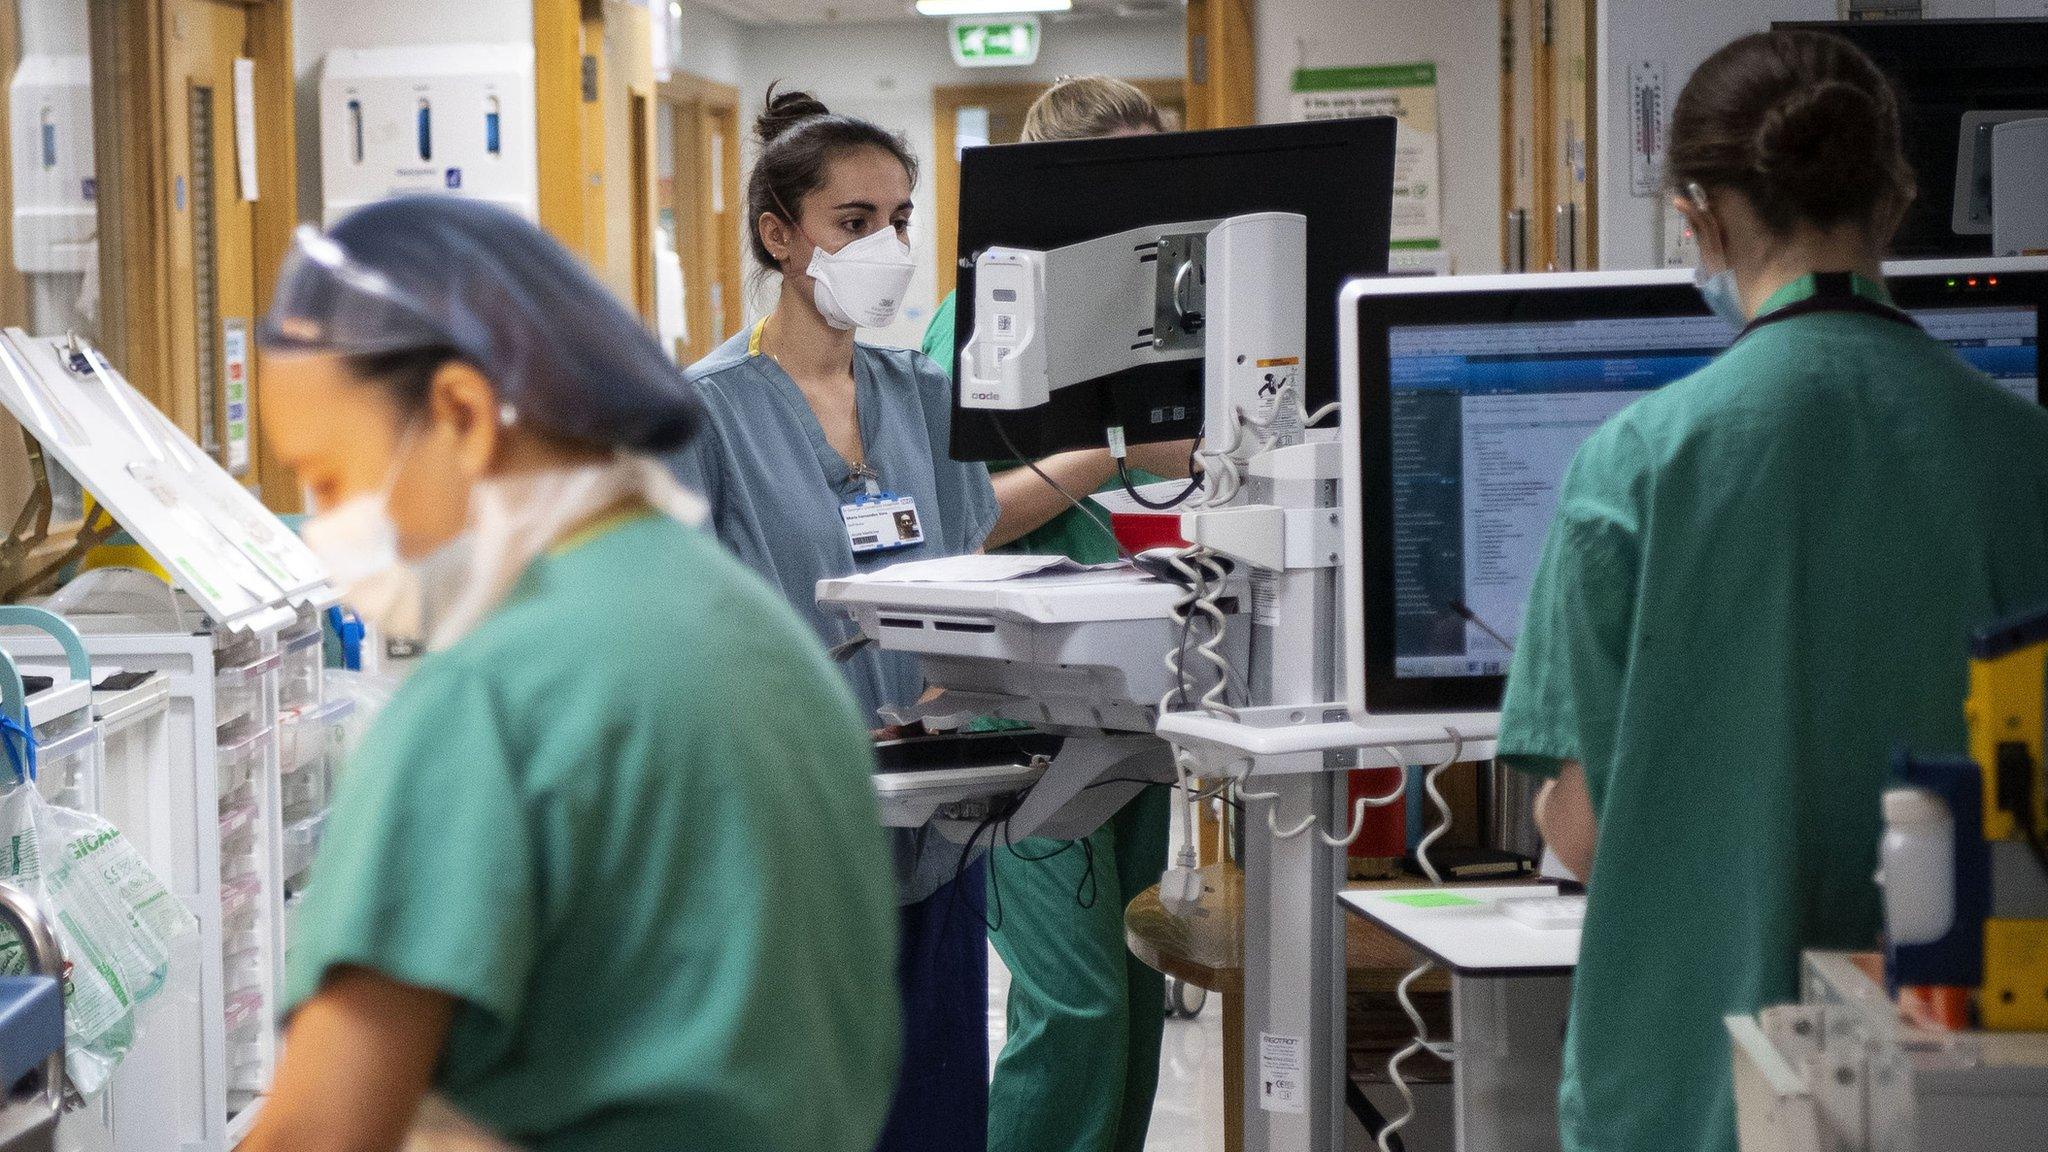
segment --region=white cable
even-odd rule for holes
[[[1414,1039],[1388,1060],[1387,1071],[1390,1080],[1403,1101],[1403,1114],[1389,1120],[1381,1132],[1379,1142],[1380,1152],[1391,1152],[1390,1138],[1412,1120],[1415,1113],[1414,1098],[1399,1069],[1406,1060],[1422,1051],[1428,1051],[1447,1061],[1453,1060],[1453,1053],[1429,1040],[1426,1023],[1410,998],[1411,986],[1435,966],[1425,961],[1409,972],[1397,986],[1397,1000],[1414,1028]],[[1442,885],[1441,877],[1429,859],[1429,849],[1450,831],[1453,813],[1438,787],[1438,778],[1461,759],[1465,738],[1456,729],[1446,726],[1445,731],[1452,741],[1451,752],[1445,761],[1430,768],[1423,778],[1425,791],[1439,813],[1440,821],[1418,843],[1416,851],[1417,862],[1433,885]]]
[[[1165,658],[1170,685],[1157,710],[1163,716],[1179,705],[1233,721],[1239,713],[1226,699],[1236,673],[1225,652],[1228,619],[1219,602],[1229,576],[1213,549],[1198,544],[1170,555],[1169,561],[1182,577],[1187,591],[1174,605],[1172,617],[1182,636]],[[1311,415],[1297,381],[1281,384],[1271,411],[1261,419],[1235,409],[1223,449],[1199,449],[1195,455],[1203,464],[1204,482],[1190,510],[1218,508],[1230,504],[1244,488],[1247,460],[1268,449],[1279,437],[1271,430],[1290,407],[1303,429],[1314,426],[1341,407],[1330,403]],[[1191,752],[1173,744],[1176,779],[1180,792],[1183,845],[1176,868],[1194,868],[1195,813],[1201,800],[1191,782],[1199,763]],[[1362,832],[1366,807],[1390,805],[1400,799],[1405,789],[1405,772],[1401,785],[1391,797],[1360,799],[1347,836],[1340,841],[1318,832],[1320,838],[1332,847],[1348,847]],[[1189,649],[1216,674],[1213,684],[1196,700],[1190,700],[1184,652]],[[1247,760],[1244,771],[1225,781],[1220,794],[1246,800],[1277,801],[1278,793],[1246,791],[1251,765]],[[1318,822],[1313,811],[1292,829],[1280,829],[1274,806],[1265,812],[1269,833],[1283,841],[1307,834]],[[1205,640],[1188,644],[1197,614],[1206,621]]]
[[[1317,833],[1323,843],[1334,848],[1347,849],[1355,843],[1362,833],[1367,809],[1391,806],[1404,798],[1406,790],[1406,772],[1398,747],[1389,746],[1385,749],[1394,761],[1393,767],[1399,771],[1394,791],[1383,797],[1360,797],[1354,803],[1350,828],[1343,838],[1334,838],[1325,833]],[[1359,749],[1362,760],[1365,748]]]
[[[1378,1136],[1379,1152],[1393,1152],[1391,1142],[1402,1129],[1412,1122],[1416,1112],[1414,1094],[1401,1073],[1401,1066],[1410,1058],[1424,1051],[1446,1058],[1444,1053],[1428,1039],[1426,1023],[1410,997],[1412,985],[1435,968],[1432,962],[1424,962],[1406,974],[1397,986],[1397,1001],[1415,1029],[1415,1038],[1391,1057],[1386,1066],[1389,1080],[1403,1101],[1403,1109],[1399,1115],[1386,1120]]]
[[[1157,707],[1162,716],[1174,710],[1176,705],[1231,718],[1237,714],[1226,699],[1233,669],[1222,649],[1226,638],[1227,617],[1218,603],[1228,574],[1211,549],[1195,545],[1169,555],[1168,561],[1181,576],[1185,592],[1175,603],[1171,614],[1182,638],[1167,651],[1165,662],[1170,685]],[[1176,871],[1193,872],[1198,866],[1196,816],[1201,800],[1191,778],[1200,765],[1192,753],[1177,745],[1171,746],[1179,795],[1183,843],[1175,864],[1162,879],[1163,886]],[[1215,682],[1199,698],[1191,699],[1184,653],[1190,651],[1215,671]],[[1206,638],[1198,643],[1189,643],[1199,618]]]

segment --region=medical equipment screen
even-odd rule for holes
[[[1397,677],[1502,676],[1566,468],[1583,439],[1632,401],[1707,364],[1729,343],[1730,328],[1711,316],[1698,316],[1392,328],[1388,333],[1392,431],[1395,610],[1395,670]]]
[[[1393,527],[1394,673],[1397,678],[1498,677],[1505,672],[1566,469],[1585,437],[1631,402],[1704,366],[1731,342],[1732,329],[1709,316],[1638,316],[1534,322],[1396,326],[1387,331]],[[2034,306],[1928,308],[1914,313],[1925,328],[1993,380],[2029,400],[2038,399],[2038,312]]]
[[[2039,309],[2032,306],[1920,309],[1912,312],[1930,334],[1950,344],[1964,360],[2003,387],[2028,400],[2039,400]]]

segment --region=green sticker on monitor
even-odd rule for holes
[[[1390,896],[1386,898],[1391,902],[1414,908],[1432,908],[1477,906],[1484,902],[1469,897],[1443,892],[1420,892],[1408,894]]]

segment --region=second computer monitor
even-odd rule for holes
[[[1395,147],[1395,121],[1388,116],[968,149],[961,163],[956,355],[974,331],[974,257],[992,245],[1045,250],[1143,227],[1267,212],[1297,213],[1307,218],[1306,294],[1313,305],[1306,318],[1305,401],[1312,410],[1335,395],[1335,319],[1327,304],[1351,277],[1382,274],[1387,270]],[[959,406],[957,372],[950,449],[955,460],[995,460],[1106,446],[1108,428],[1120,427],[1131,444],[1196,438],[1204,432],[1203,359],[1143,364],[1060,390],[1042,408],[998,414]]]
[[[1465,712],[1496,707],[1565,470],[1586,436],[1633,401],[1704,366],[1731,343],[1737,331],[1708,313],[1685,270],[1354,283],[1340,303],[1346,467],[1348,676],[1350,703],[1361,714]],[[2005,388],[2040,400],[2039,346],[2048,309],[2048,259],[1890,265],[1886,277],[1896,300],[1932,334]]]

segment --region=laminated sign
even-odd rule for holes
[[[1426,63],[1296,70],[1293,77],[1292,117],[1296,122],[1392,115],[1398,122],[1392,204],[1392,246],[1397,249],[1436,250],[1443,244],[1436,64]]]

